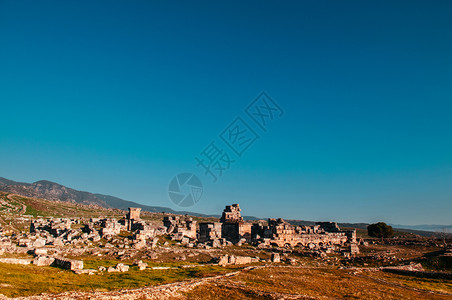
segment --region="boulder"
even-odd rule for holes
[[[65,269],[69,269],[73,271],[83,269],[83,261],[79,260],[75,260],[59,257],[57,259],[56,257],[53,263],[54,266],[59,267]]]
[[[141,261],[140,261],[138,262],[137,263],[138,268],[139,266],[139,270],[145,270],[147,268],[148,264]]]
[[[280,258],[280,257],[279,253],[272,253],[271,256],[271,261],[275,263],[279,263],[281,261]]]
[[[46,256],[38,256],[33,260],[33,264],[39,266],[49,266],[53,264],[55,260],[55,258]]]
[[[62,239],[60,238],[55,238],[53,242],[53,245],[56,246],[64,246],[64,243]]]
[[[224,266],[228,264],[229,262],[229,256],[227,255],[225,255],[221,257],[220,256],[218,264],[221,266]]]
[[[39,238],[35,240],[32,244],[33,247],[38,248],[44,247],[46,244],[46,240],[42,238]]]
[[[33,253],[38,256],[42,255],[46,256],[44,255],[47,255],[47,251],[48,253],[47,249],[41,248],[37,248],[39,249],[34,249]]]
[[[30,259],[26,259],[8,258],[0,258],[0,263],[16,264],[27,265],[31,263],[33,261]]]
[[[116,269],[120,272],[127,272],[129,270],[129,266],[121,263],[119,263],[116,267]]]

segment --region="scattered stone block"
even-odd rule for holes
[[[56,238],[55,240],[54,238],[53,244],[54,246],[58,246],[59,247],[64,246],[64,243],[62,239],[58,238]]]
[[[77,274],[84,274],[93,275],[98,271],[94,269],[83,269],[81,270],[74,270],[74,273]]]
[[[40,256],[41,254],[41,256],[44,255],[44,256],[47,255],[47,251],[48,253],[47,249],[40,248],[38,249],[34,249],[33,253],[36,255]]]
[[[46,256],[38,256],[33,260],[33,264],[39,266],[49,266],[53,264],[55,260],[55,258]]]
[[[19,239],[18,244],[18,246],[23,247],[30,247],[32,243],[30,239]]]
[[[41,248],[45,246],[46,244],[46,240],[41,238],[39,238],[35,240],[32,244],[33,247],[37,248]]]
[[[146,245],[146,241],[144,240],[140,240],[136,242],[133,246],[134,249],[141,249],[145,247]]]
[[[260,261],[259,260],[259,258],[250,257],[242,256],[238,256],[230,255],[232,256],[225,255],[221,257],[220,256],[218,263],[221,266],[231,265],[248,264],[256,262]]]
[[[73,271],[83,269],[83,261],[79,260],[73,260],[65,258],[59,257],[57,258],[55,258],[55,260],[53,264],[54,266],[59,267],[65,269],[69,269]]]
[[[9,258],[0,258],[0,263],[16,264],[27,265],[31,263],[32,263],[33,260],[29,259],[25,259]]]
[[[139,261],[135,264],[139,267],[139,270],[145,270],[147,268],[148,264],[141,261]]]
[[[129,270],[129,266],[121,263],[117,265],[116,268],[119,272],[127,272]]]

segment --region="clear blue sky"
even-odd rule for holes
[[[77,189],[113,195],[145,204],[178,208],[168,200],[167,187],[171,177],[181,172],[197,172],[205,185],[204,197],[190,210],[207,213],[220,213],[224,205],[240,202],[244,215],[357,222],[383,221],[401,224],[452,224],[452,1],[159,1],[0,1],[0,176],[19,181],[51,180]],[[285,113],[215,184],[203,175],[194,158],[264,89],[285,109]]]

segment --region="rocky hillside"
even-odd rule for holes
[[[188,214],[196,216],[201,216],[205,217],[206,215],[185,211],[175,211],[169,207],[151,206],[145,205],[115,197],[107,195],[98,194],[72,189],[57,183],[43,180],[32,183],[17,182],[4,178],[0,177],[0,191],[11,193],[27,197],[33,197],[56,201],[61,201],[89,205],[96,205],[107,208],[127,209],[129,207],[137,207],[142,208],[143,211],[156,212],[162,212],[180,214]]]
[[[112,196],[75,190],[54,182],[43,180],[32,183],[17,182],[4,178],[0,177],[0,191],[11,193],[27,197],[32,197],[56,201],[60,201],[78,204],[91,205],[95,205],[106,208],[115,208],[125,210],[129,207],[140,207],[143,211],[154,212],[161,212],[178,214],[182,215],[187,214],[192,216],[205,217],[212,217],[219,218],[221,215],[209,215],[187,211],[176,211],[167,207],[145,205]],[[365,231],[368,224],[364,223],[338,223],[339,227],[356,228]],[[405,229],[393,227],[402,232],[407,232],[427,236],[435,234],[432,232],[417,230]],[[286,220],[293,225],[314,225],[315,221],[297,220]],[[243,219],[251,221],[259,220],[255,216],[244,216]]]
[[[0,191],[12,193],[28,197],[34,197],[57,201],[56,200],[74,203],[85,204],[92,204],[104,207],[111,207],[105,201],[88,192],[78,191],[53,182],[43,180],[32,183],[25,183],[15,182],[4,178],[0,178]]]

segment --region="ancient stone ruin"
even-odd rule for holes
[[[175,234],[182,237],[187,237],[192,239],[196,239],[197,233],[197,222],[190,217],[170,216],[165,216],[163,220],[163,225],[167,228],[167,232]]]
[[[220,220],[222,224],[222,237],[231,242],[235,244],[241,241],[243,242],[251,240],[251,230],[252,224],[244,221],[242,216],[241,216],[239,204],[235,204],[227,206],[224,211]]]
[[[156,256],[155,249],[168,249],[168,237],[179,245],[189,248],[210,249],[246,243],[272,251],[271,262],[277,263],[283,260],[276,252],[288,250],[293,247],[299,247],[325,255],[334,251],[348,258],[360,252],[356,238],[356,231],[341,230],[336,222],[319,222],[311,226],[295,226],[281,219],[268,219],[268,221],[252,222],[244,221],[239,204],[233,204],[225,207],[219,222],[198,222],[189,216],[167,215],[163,216],[163,226],[155,224],[140,217],[141,208],[130,208],[122,219],[106,218],[81,219],[77,218],[40,218],[31,220],[29,233],[13,237],[0,236],[0,255],[4,253],[33,254],[35,259],[17,259],[1,258],[1,262],[24,264],[32,263],[38,266],[51,266],[73,270],[78,274],[99,272],[126,272],[129,267],[124,265],[96,270],[83,270],[83,261],[64,259],[66,255],[74,257],[88,253],[100,256],[104,255],[115,256],[122,260],[132,258],[138,252],[153,260]],[[219,260],[223,264],[238,264],[255,262],[255,259],[245,258],[237,256],[228,256]],[[142,262],[136,265],[141,269],[146,269],[146,265]],[[158,248],[159,239],[163,234],[168,236],[161,240]],[[276,251],[273,247],[281,248]]]
[[[298,226],[292,225],[282,219],[270,219],[265,223],[253,223],[245,221],[241,215],[241,210],[239,204],[233,204],[225,207],[219,222],[204,222],[197,224],[192,218],[176,216],[166,216],[163,221],[163,225],[167,228],[167,232],[172,235],[174,240],[180,241],[184,244],[193,245],[196,241],[199,246],[203,244],[210,247],[220,247],[232,244],[240,245],[246,242],[265,247],[277,246],[278,247],[302,247],[310,249],[314,249],[326,248],[334,245],[341,246],[348,246],[348,254],[356,254],[360,252],[356,240],[356,231],[341,230],[336,222],[318,222],[312,226]]]
[[[260,223],[252,225],[252,241],[280,247],[293,247],[297,246],[306,247],[311,247],[314,245],[324,246],[329,245],[343,245],[348,242],[351,243],[356,243],[356,231],[341,231],[336,222],[318,222],[313,226],[298,226],[292,225],[280,218],[278,219],[269,219],[266,225]]]
[[[222,238],[222,223],[218,222],[208,222],[206,223],[199,223],[199,227],[198,240],[199,242],[204,243],[209,241],[218,240]]]
[[[138,221],[140,220],[140,216],[141,208],[129,208],[128,207],[129,211],[126,217],[127,221],[127,230],[131,231],[133,227],[133,223]]]

